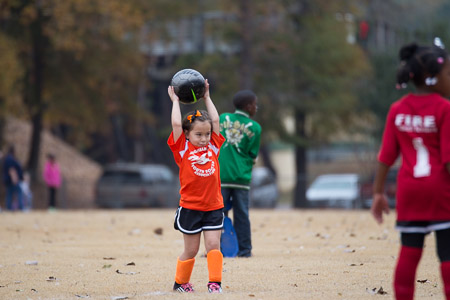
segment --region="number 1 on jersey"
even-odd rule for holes
[[[431,172],[431,166],[429,162],[429,152],[425,145],[424,144],[422,138],[418,137],[412,140],[414,148],[416,149],[416,164],[414,167],[414,177],[416,178],[429,176]]]

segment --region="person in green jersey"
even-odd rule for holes
[[[257,122],[251,119],[256,113],[257,109],[257,97],[254,92],[247,90],[243,90],[236,93],[233,98],[233,102],[235,109],[235,113],[225,113],[220,115],[220,133],[227,139],[223,145],[219,156],[221,187],[226,213],[229,209],[233,208],[233,221],[239,245],[238,257],[248,257],[252,256],[251,230],[249,216],[249,193],[253,166],[258,155],[260,143],[261,127]]]

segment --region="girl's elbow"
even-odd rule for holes
[[[212,117],[211,120],[213,124],[219,124],[220,123],[220,119],[219,116],[214,116],[216,117]]]
[[[172,127],[175,128],[181,128],[182,127],[182,123],[177,121],[173,121],[172,123]]]
[[[220,128],[220,124],[219,120],[215,121],[213,120],[212,122],[213,128]]]

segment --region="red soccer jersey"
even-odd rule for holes
[[[208,211],[220,209],[224,207],[221,191],[219,162],[218,161],[219,151],[226,138],[213,132],[212,133],[209,145],[205,147],[196,147],[186,140],[185,135],[181,134],[177,141],[174,140],[172,132],[167,142],[174,155],[175,161],[179,167],[180,191],[181,198],[180,201],[180,206],[189,209],[203,211]]]
[[[446,99],[437,94],[419,95],[409,94],[392,104],[387,117],[381,148],[378,157],[379,161],[388,165],[392,165],[401,153],[402,159],[402,164],[398,174],[397,183],[397,220],[402,221],[415,221],[424,220],[435,221],[450,220],[450,175],[444,165],[450,161],[450,102]]]

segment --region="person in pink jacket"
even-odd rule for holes
[[[61,177],[59,165],[54,155],[52,154],[47,154],[47,160],[44,167],[43,177],[49,191],[49,209],[54,209],[56,206],[56,190],[60,187],[61,183]]]

